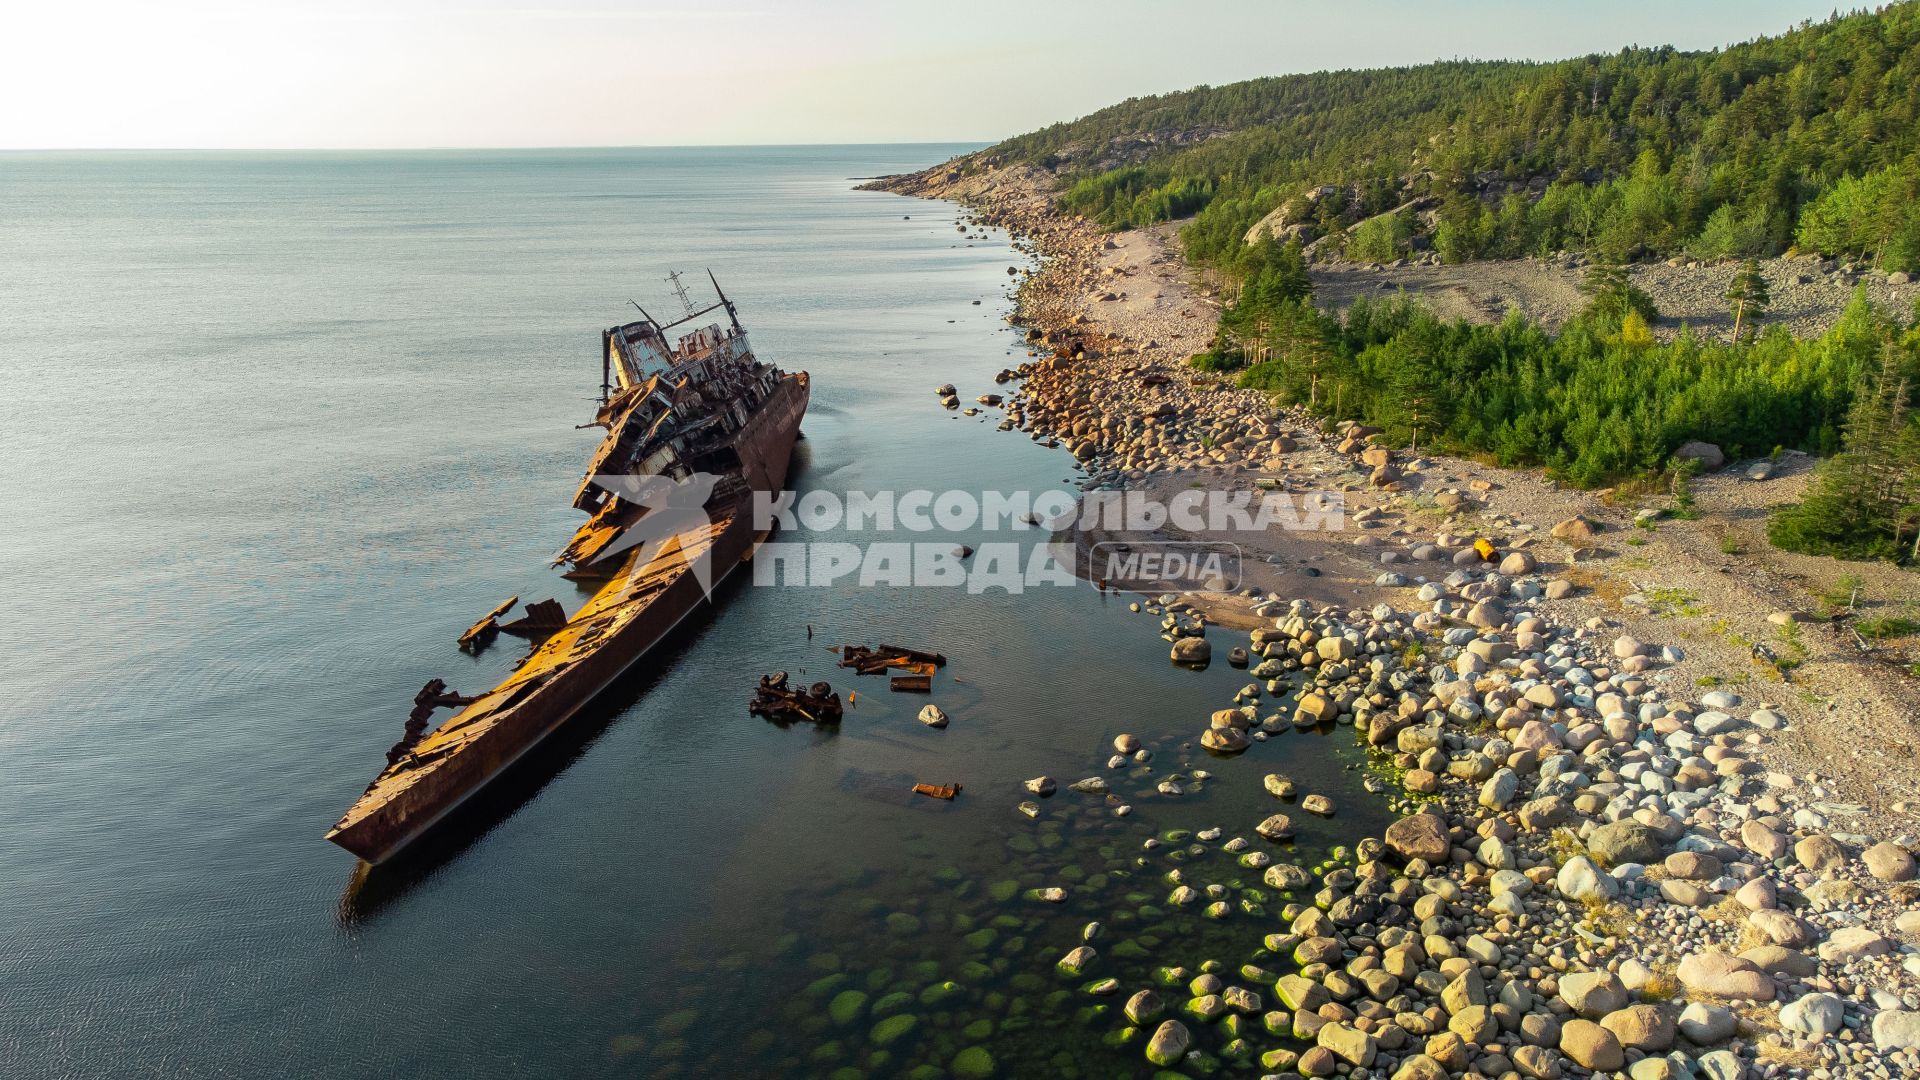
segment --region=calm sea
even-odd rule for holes
[[[1343,800],[1341,819],[1303,824],[1303,858],[1374,821],[1351,771],[1352,740],[1287,736],[1213,768],[1221,777],[1182,799],[1144,799],[1126,820],[1088,799],[1054,798],[1038,823],[1015,813],[1022,778],[1100,773],[1114,733],[1148,735],[1161,775],[1189,760],[1178,747],[1246,681],[1245,672],[1173,670],[1153,621],[1086,587],[976,596],[947,590],[738,587],[420,859],[368,877],[320,835],[376,772],[422,682],[436,676],[469,693],[491,686],[514,659],[512,638],[474,660],[453,639],[504,597],[580,599],[546,564],[578,522],[567,502],[590,447],[600,327],[676,308],[663,275],[711,269],[738,304],[761,357],[815,377],[794,486],[842,490],[1057,488],[1075,475],[1067,454],[938,409],[930,388],[953,380],[968,401],[1026,354],[1004,322],[1012,252],[1003,238],[963,239],[952,207],[851,190],[853,177],[916,169],[966,148],[933,145],[569,152],[0,154],[0,603],[8,639],[0,692],[0,1071],[16,1076],[946,1075],[975,1046],[1005,1075],[1113,1075],[1142,1063],[1116,1008],[1052,970],[1091,918],[1136,945],[1098,971],[1143,986],[1154,964],[1242,963],[1273,920],[1162,910],[1165,866],[1135,864],[1145,836],[1215,823],[1245,834],[1271,808],[1258,775],[1283,768]],[[935,698],[954,718],[944,732],[914,722],[924,699],[867,685],[838,733],[775,726],[745,714],[753,680],[774,668],[847,684],[825,648],[841,641],[919,644],[952,657]],[[966,785],[953,805],[905,797],[914,779]],[[1023,900],[1020,890],[1072,885],[1061,907]],[[1217,876],[1257,895],[1258,875],[1222,862]]]

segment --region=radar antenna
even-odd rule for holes
[[[680,273],[676,270],[672,270],[665,280],[672,286],[673,290],[682,304],[687,316],[691,317],[696,313],[694,305],[689,296],[686,287],[680,278]]]

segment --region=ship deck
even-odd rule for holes
[[[593,655],[606,640],[648,611],[652,601],[690,571],[694,561],[711,555],[715,542],[745,506],[715,507],[710,522],[667,540],[641,567],[632,565],[643,552],[634,550],[620,567],[559,630],[536,646],[513,674],[422,739],[408,756],[383,771],[328,835],[340,833],[397,798],[500,725],[516,719],[515,712],[538,699],[538,691]],[[554,716],[547,727],[566,718]],[[726,569],[715,567],[716,576]]]

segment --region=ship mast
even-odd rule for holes
[[[737,315],[735,307],[718,285],[717,280],[709,267],[708,272],[710,281],[728,314],[736,335],[744,332]]]
[[[671,270],[665,280],[670,284],[681,303],[686,314],[690,318],[696,314],[695,308],[677,270]]]

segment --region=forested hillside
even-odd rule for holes
[[[1908,3],[1801,26],[1786,33],[1707,53],[1645,47],[1557,62],[1446,62],[1403,68],[1283,76],[1133,100],[1002,143],[990,153],[1049,166],[1064,176],[1063,206],[1119,228],[1193,216],[1182,232],[1190,258],[1238,271],[1250,227],[1284,205],[1288,237],[1373,260],[1431,248],[1450,261],[1583,249],[1611,262],[1681,251],[1705,258],[1771,255],[1791,246],[1875,262],[1884,269],[1920,269],[1920,5]]]

